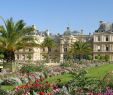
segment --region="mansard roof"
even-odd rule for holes
[[[106,22],[102,21],[100,21],[100,25],[98,29],[99,30],[94,31],[97,32],[113,32],[113,23]]]
[[[74,35],[78,35],[83,34],[81,32],[74,30],[75,31],[71,31],[69,27],[67,27],[66,32],[65,30],[63,35],[65,36]]]

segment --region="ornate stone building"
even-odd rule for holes
[[[92,43],[93,53],[93,58],[95,61],[95,57],[98,55],[103,55],[101,56],[109,55],[110,57],[110,61],[113,61],[113,23],[108,23],[101,21],[100,20],[100,25],[98,29],[92,34],[94,35],[88,34],[90,35],[85,35],[83,34],[83,30],[79,31],[72,31],[68,26],[65,32],[64,30],[64,34],[60,35],[53,35],[48,32],[48,30],[42,32],[36,29],[35,25],[34,27],[33,25],[34,29],[32,36],[39,41],[36,43],[41,44],[44,40],[44,38],[48,35],[49,35],[54,39],[57,44],[56,48],[51,49],[50,56],[51,59],[55,59],[50,61],[57,62],[64,62],[66,57],[67,52],[73,43],[77,41],[88,42]],[[47,48],[35,47],[30,47],[28,48],[19,50],[15,52],[15,59],[19,61],[24,61],[29,60],[29,55],[31,56],[31,60],[34,61],[38,61],[45,60],[43,55],[46,54],[47,54],[48,50]]]
[[[15,60],[20,62],[23,61],[21,62],[31,60],[33,61],[37,61],[44,60],[43,55],[42,54],[46,52],[47,52],[47,48],[35,47],[30,47],[26,48],[15,51]],[[37,30],[35,25],[33,25],[34,29],[33,33],[31,34],[34,38],[35,40],[36,38],[36,43],[40,45],[44,40],[45,36],[48,35],[49,32],[47,31],[49,30],[41,32],[38,30]]]
[[[83,30],[79,31],[81,32],[77,31],[71,31],[69,27],[68,26],[65,32],[64,30],[64,33],[60,39],[60,62],[64,62],[65,59],[67,55],[66,55],[68,50],[74,42],[78,41],[87,42],[92,42],[92,35],[91,34],[87,35],[83,35]]]
[[[101,21],[100,20],[100,25],[98,29],[93,33],[93,54],[94,60],[96,56],[101,55],[103,56],[108,55],[110,57],[110,61],[113,61],[113,23],[109,23]]]

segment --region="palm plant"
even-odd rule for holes
[[[6,20],[6,22],[1,16],[0,18],[3,20],[4,24],[5,25],[0,25],[0,47],[4,52],[4,60],[8,61],[6,62],[11,62],[15,60],[15,57],[14,52],[19,49],[29,47],[27,46],[32,46],[35,42],[33,37],[29,35],[34,29],[32,28],[34,27],[26,26],[26,25],[23,20],[19,20],[16,22],[14,22],[12,18]]]
[[[45,47],[43,48],[47,47],[48,49],[47,56],[48,54],[48,60],[50,60],[50,54],[51,50],[55,45],[55,41],[49,36],[45,37],[45,38],[42,44],[42,47]]]
[[[77,56],[79,56],[79,60],[81,60],[85,54],[86,55],[93,53],[92,52],[91,44],[85,42],[81,42],[80,41],[76,42],[72,45],[71,52],[72,53]]]

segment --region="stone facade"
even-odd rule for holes
[[[15,60],[20,62],[20,61],[24,62],[22,61],[29,61],[27,60],[35,61],[44,60],[43,55],[42,54],[46,52],[47,54],[47,48],[43,48],[36,46],[38,47],[30,47],[22,49],[15,51]],[[35,40],[36,38],[36,43],[40,45],[44,40],[44,39],[47,33],[48,36],[48,32],[47,31],[41,32],[37,30],[36,31],[36,26],[32,26],[34,27],[34,30],[32,34],[31,34],[34,38]]]
[[[110,61],[113,61],[113,24],[112,23],[108,23],[101,21],[100,20],[100,25],[98,29],[99,30],[96,30],[93,34],[93,41],[94,39],[93,44],[93,54],[94,60],[96,56],[101,55],[103,56],[108,55],[110,57]]]
[[[84,42],[88,42],[92,43],[93,53],[93,58],[95,61],[95,56],[99,55],[106,56],[104,55],[109,55],[110,57],[110,61],[113,61],[113,25],[112,23],[108,23],[101,21],[100,20],[100,25],[98,29],[92,34],[94,35],[88,34],[90,35],[85,35],[83,34],[83,30],[79,31],[72,31],[68,26],[67,28],[64,32],[64,34],[60,35],[50,35],[55,41],[57,44],[56,48],[52,49],[50,54],[50,58],[53,58],[55,62],[64,62],[66,54],[68,50],[74,42],[79,41]],[[32,61],[36,61],[45,60],[43,55],[46,54],[47,54],[48,50],[47,48],[35,47],[28,47],[30,48],[21,49],[15,52],[15,59],[19,61],[24,61],[29,60],[29,57],[27,56],[31,55],[31,59]],[[33,25],[34,29],[32,36],[38,40],[38,42],[36,43],[41,44],[44,40],[44,39],[48,34],[49,36],[49,34],[48,30],[41,32],[37,30],[35,26],[34,27]]]
[[[66,54],[68,50],[74,42],[80,41],[83,42],[92,42],[92,35],[91,34],[87,35],[83,35],[83,30],[79,31],[81,32],[77,31],[71,31],[69,27],[68,26],[65,32],[64,30],[64,33],[60,39],[60,62],[64,62],[65,60]]]

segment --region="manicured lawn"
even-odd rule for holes
[[[1,85],[1,89],[8,90],[13,90],[15,86],[3,85]]]
[[[55,83],[58,82],[58,79],[62,80],[61,81],[61,83],[65,83],[72,79],[72,75],[70,74],[68,74],[64,73],[66,74],[55,76],[47,78],[46,82],[47,81],[51,83]]]
[[[113,64],[105,64],[100,66],[89,68],[88,71],[88,76],[93,77],[99,78],[100,79],[104,77],[104,75],[112,71],[113,71]]]
[[[88,72],[87,76],[91,77],[95,77],[100,79],[103,78],[106,73],[113,71],[113,64],[105,64],[100,66],[94,67],[88,69],[87,68]],[[64,73],[66,74],[55,76],[53,76],[46,79],[46,81],[48,81],[50,83],[57,83],[59,78],[61,81],[61,83],[65,83],[72,79],[72,75],[67,73],[68,74]],[[7,90],[11,90],[15,87],[13,86],[1,86],[2,89]]]
[[[88,70],[88,74],[86,74],[90,77],[95,77],[99,79],[103,78],[106,73],[113,71],[113,64],[105,64],[100,66],[94,67],[90,67],[92,68],[86,69]],[[48,82],[53,83],[57,82],[57,79],[61,79],[62,84],[63,83],[67,82],[72,79],[72,75],[70,74],[63,74],[65,75],[60,75],[47,78],[47,81],[50,81]]]

